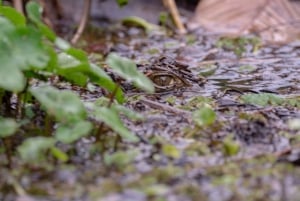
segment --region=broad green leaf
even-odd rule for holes
[[[85,52],[82,50],[74,48],[70,47],[72,48],[70,48],[64,52],[72,56],[77,59],[81,62],[88,62],[88,58],[86,52]]]
[[[73,51],[72,55],[65,53],[59,54],[58,59],[58,63],[57,72],[64,77],[69,80],[77,84],[86,84],[88,77],[91,82],[98,85],[111,92],[113,92],[117,87],[116,83],[114,83],[112,79],[106,74],[104,70],[103,70],[95,64],[83,61],[78,60],[81,59],[85,60],[85,52],[83,55],[81,51]],[[120,103],[124,102],[124,98],[122,90],[118,87],[116,94],[116,98]]]
[[[144,118],[145,117],[136,112],[126,107],[115,102],[110,106],[113,108],[120,114],[122,114],[128,117],[129,119],[134,120],[143,120]],[[101,97],[97,99],[94,104],[98,106],[107,106],[109,103],[109,99],[105,97]]]
[[[116,132],[125,140],[136,142],[139,140],[137,136],[136,136],[127,129],[122,122],[116,110],[112,108],[102,107],[97,107],[95,106],[91,108],[92,110],[93,117],[98,120],[102,121],[109,126]]]
[[[62,50],[66,50],[70,48],[71,47],[69,43],[63,39],[59,37],[57,37],[54,43],[55,43],[56,46]]]
[[[30,88],[30,91],[35,98],[39,101],[48,114],[55,117],[59,122],[66,123],[77,122],[82,120],[86,118],[86,111],[79,97],[74,93],[70,91],[61,91],[53,87],[49,86],[41,86],[34,88]]]
[[[46,160],[46,153],[49,149],[53,147],[55,143],[55,139],[48,137],[31,137],[33,138],[28,138],[18,147],[18,151],[22,159],[23,160],[28,163],[32,163],[37,164]]]
[[[63,53],[58,54],[58,67],[62,69],[73,68],[78,66],[82,63],[79,60],[72,56],[68,54],[63,52]]]
[[[55,33],[47,26],[44,24],[39,24],[37,25],[40,31],[43,35],[44,36],[52,42],[55,42],[56,38],[57,38]]]
[[[20,13],[13,8],[11,7],[3,6],[1,7],[0,8],[0,15],[4,16],[11,21],[14,25],[19,26],[25,26],[26,24],[26,18]]]
[[[29,28],[19,28],[14,32],[12,33],[10,37],[11,41],[10,51],[12,52],[14,60],[20,69],[26,70],[31,69],[42,69],[46,67],[48,63],[49,59],[48,53],[43,44],[41,34],[36,31],[31,27],[27,27]]]
[[[123,57],[121,57],[114,53],[110,53],[112,54],[109,54],[106,60],[106,62],[113,70],[116,73],[128,81],[131,82],[136,85],[136,87],[140,88],[146,91],[151,93],[154,92],[154,87],[150,79],[140,72],[138,70],[135,63],[131,60]]]
[[[54,157],[63,162],[69,161],[68,160],[68,155],[58,148],[53,146],[53,147],[50,148],[51,153]]]
[[[78,140],[83,137],[88,135],[92,129],[92,123],[87,121],[82,121],[67,125],[60,125],[56,130],[55,134],[55,138],[64,143],[72,143]]]
[[[195,111],[192,116],[193,116],[193,121],[199,126],[208,126],[214,123],[215,119],[216,119],[216,115],[214,111],[210,107],[206,106],[204,106],[204,107],[200,109]]]
[[[0,71],[0,87],[8,91],[15,92],[20,92],[25,88],[26,82],[25,78],[23,74],[14,64],[14,63],[9,62],[1,52],[3,46],[1,45],[1,41],[0,44],[0,64],[1,62]]]
[[[7,19],[0,17],[0,56],[0,87],[8,91],[17,92],[19,92],[23,90],[25,86],[26,82],[25,78],[23,74],[19,68],[18,62],[15,60],[13,52],[11,49],[12,44],[9,37],[16,29],[15,28]]]
[[[47,64],[49,60],[49,58],[46,51],[45,50],[42,45],[41,40],[40,34],[36,32],[32,29],[19,29],[14,36],[14,43],[15,47],[12,51],[14,58],[19,66],[19,68],[26,70],[30,68],[31,67],[40,68],[44,68]]]
[[[12,135],[16,132],[18,128],[18,124],[16,123],[14,119],[6,118],[4,118],[0,117],[0,138],[2,138],[7,137]]]
[[[51,41],[53,42],[56,40],[56,36],[54,32],[42,22],[42,15],[41,17],[42,12],[42,8],[38,3],[31,1],[30,2],[26,4],[26,8],[27,14],[29,19],[36,24],[41,32],[46,37]]]
[[[5,65],[14,66],[22,70],[28,70],[33,68],[41,69],[47,66],[49,59],[48,53],[44,47],[42,41],[41,35],[36,31],[35,31],[33,27],[19,27],[15,28],[5,19],[0,17],[0,24],[1,28],[0,33],[0,49],[1,53],[0,56],[0,60],[5,60],[5,63],[0,63]]]
[[[7,39],[9,35],[9,33],[10,33],[14,31],[15,31],[16,27],[12,24],[12,22],[5,18],[1,16],[0,17],[0,27],[1,25],[0,34],[0,38],[1,36],[0,40],[3,41],[9,40]]]
[[[119,103],[123,103],[124,101],[124,96],[123,92],[120,87],[119,88],[115,82],[107,75],[103,69],[98,66],[94,64],[90,64],[90,74],[89,76],[92,82],[99,85],[100,86],[109,91],[112,92],[118,87],[118,88],[115,95],[117,100]]]
[[[48,53],[49,59],[47,66],[45,70],[45,71],[50,72],[56,72],[56,69],[58,65],[58,55],[55,50],[51,47],[45,46],[47,47],[45,47]]]
[[[280,105],[284,103],[284,99],[277,95],[276,95],[269,93],[261,93],[259,94],[247,94],[243,95],[240,97],[242,101],[242,102],[252,104],[263,106],[272,105]]]
[[[42,11],[42,7],[37,3],[33,1],[30,1],[30,2],[26,4],[26,9],[28,17],[30,20],[37,24],[40,23],[42,23],[42,15],[41,17]]]

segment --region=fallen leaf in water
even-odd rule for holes
[[[250,1],[246,0],[202,0],[197,6],[195,15],[188,25],[191,30],[201,26],[211,31],[224,35],[235,36],[243,34],[254,33],[259,35],[265,41],[269,43],[285,43],[297,39],[300,34],[300,2],[296,1],[282,0],[254,0]]]

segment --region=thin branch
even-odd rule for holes
[[[170,11],[171,15],[178,30],[180,34],[185,34],[187,32],[181,20],[178,9],[177,8],[176,4],[174,0],[163,0],[163,1],[165,5]]]
[[[82,34],[85,28],[89,17],[91,5],[91,0],[85,0],[84,3],[83,13],[82,14],[78,28],[74,36],[71,41],[72,44],[74,44],[78,41]]]
[[[13,5],[16,10],[21,13],[24,14],[23,5],[23,4],[22,0],[13,0]]]

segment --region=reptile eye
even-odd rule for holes
[[[163,72],[154,72],[147,76],[149,76],[149,77],[153,82],[156,88],[160,90],[171,90],[175,88],[175,87],[179,87],[185,84],[180,80],[180,78],[173,74],[168,72],[169,73]]]

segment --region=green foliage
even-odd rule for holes
[[[14,9],[10,7],[9,7],[4,6],[0,7],[0,14],[10,20],[14,25],[19,26],[25,26],[26,22],[26,18],[24,16]]]
[[[199,109],[194,112],[193,113],[193,121],[199,126],[208,126],[212,125],[215,121],[216,117],[216,114],[212,108],[207,106],[203,106],[205,107]]]
[[[7,137],[12,135],[17,131],[18,127],[18,125],[14,119],[8,118],[4,118],[0,117],[0,138],[2,138]]]
[[[18,147],[18,151],[22,159],[28,163],[37,164],[41,162],[45,162],[46,161],[46,157],[45,153],[53,147],[54,147],[55,143],[55,139],[48,137],[32,137],[34,138],[29,138],[24,141],[23,144]]]
[[[273,105],[279,105],[283,103],[284,101],[284,99],[276,95],[268,93],[262,93],[258,94],[246,94],[241,96],[241,100],[245,103],[248,103],[262,106]]]
[[[116,0],[116,1],[120,7],[122,7],[128,4],[128,0]]]
[[[240,149],[240,144],[236,141],[234,141],[232,135],[228,135],[223,141],[223,154],[226,156],[233,156],[237,154],[238,154],[238,153]]]
[[[171,157],[175,159],[179,158],[181,155],[180,151],[173,145],[171,144],[164,144],[162,148],[163,154],[169,157]]]
[[[39,86],[41,87],[31,88],[30,91],[35,98],[39,101],[47,113],[48,114],[54,117],[57,121],[65,123],[76,123],[86,118],[87,114],[83,104],[80,99],[77,95],[70,91],[61,91],[53,87],[49,86]]]
[[[138,71],[137,70],[136,64],[132,61],[126,58],[121,57],[116,54],[112,53],[113,54],[108,55],[106,62],[113,70],[116,73],[125,79],[132,82],[136,85],[135,86],[144,90],[150,93],[154,93],[154,87],[150,79],[148,78],[143,74]]]
[[[127,17],[123,19],[122,18],[122,23],[125,25],[134,26],[142,28],[147,31],[150,32],[155,30],[159,30],[159,27],[157,25],[153,24],[150,23],[143,19],[139,17],[133,16],[129,16],[131,17]]]
[[[90,104],[87,106],[89,106],[91,113],[92,116],[97,120],[102,121],[112,128],[112,129],[118,133],[125,139],[129,141],[136,142],[139,140],[137,136],[136,136],[127,129],[123,124],[119,116],[118,110],[113,107],[108,108],[108,107],[101,106],[97,106],[94,104]]]
[[[251,45],[252,46],[252,50],[255,51],[261,46],[261,42],[259,38],[255,37],[237,37],[235,38],[223,37],[219,39],[216,45],[217,47],[232,51],[238,56],[241,57],[244,52],[246,51],[246,47],[247,45]]]
[[[300,98],[296,96],[297,97],[287,97],[285,98],[278,95],[273,94],[269,93],[262,93],[258,94],[246,94],[241,96],[240,98],[241,102],[251,104],[262,106],[266,106],[270,105],[275,106],[288,106],[300,108]]]
[[[28,138],[17,148],[21,158],[28,163],[39,164],[39,162],[47,160],[47,154],[51,154],[55,158],[61,161],[68,161],[68,156],[55,146],[56,142],[73,143],[81,138],[97,132],[91,132],[100,126],[97,125],[104,123],[110,127],[125,140],[132,141],[139,141],[137,137],[125,127],[120,118],[121,114],[135,120],[142,120],[141,116],[121,105],[124,101],[123,91],[101,67],[89,61],[88,56],[84,51],[71,47],[68,42],[56,36],[54,32],[43,23],[41,15],[42,9],[37,3],[30,1],[26,6],[27,19],[13,8],[0,5],[0,89],[1,93],[9,93],[12,97],[14,93],[18,98],[17,107],[22,112],[14,118],[6,118],[6,112],[0,119],[0,138],[11,136],[19,129],[19,122],[24,122],[22,111],[28,111],[28,105],[39,107],[31,110],[31,118],[35,117],[34,112],[40,109],[45,111],[45,130],[50,137],[39,136]],[[78,95],[69,90],[60,90],[43,82],[51,76],[58,76],[65,81],[85,88],[89,83],[99,86],[110,93],[110,100],[106,99],[105,104],[93,103],[84,104]],[[135,86],[148,92],[153,92],[154,88],[151,81],[136,69],[136,65],[130,60],[111,53],[105,61],[115,72],[127,81],[132,82]],[[117,1],[121,5],[125,5],[127,1]],[[94,118],[93,122],[86,120],[89,118]]]
[[[60,141],[64,143],[72,143],[78,140],[83,137],[87,136],[90,132],[92,129],[92,123],[87,121],[80,121],[73,124],[65,124],[59,125],[59,126],[56,130],[55,134],[55,138]]]
[[[104,163],[107,165],[114,165],[118,167],[125,167],[123,166],[127,165],[134,160],[138,153],[136,150],[130,150],[125,152],[123,151],[118,151],[112,154],[106,153],[104,156]]]

